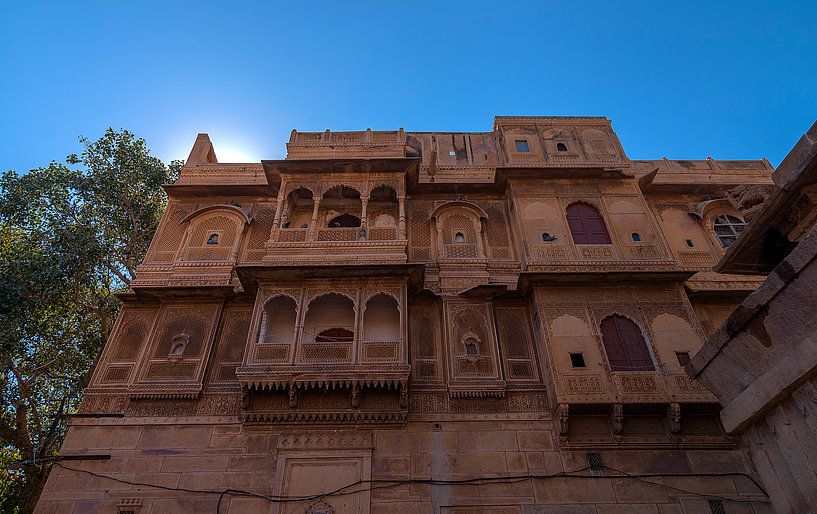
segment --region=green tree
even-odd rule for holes
[[[5,471],[0,480],[0,512],[28,512],[33,510],[50,466],[31,462],[57,454],[66,430],[63,414],[73,412],[79,403],[84,382],[107,337],[119,308],[113,293],[126,288],[145,254],[167,198],[161,186],[178,178],[181,162],[166,165],[151,155],[144,141],[127,131],[108,130],[96,142],[81,138],[82,154],[68,156],[66,165],[56,162],[21,175],[11,170],[0,176],[0,465]],[[27,463],[12,467],[19,460]]]

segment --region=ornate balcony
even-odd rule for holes
[[[260,288],[258,306],[258,329],[247,348],[245,363],[235,371],[244,392],[243,414],[247,422],[292,422],[321,420],[327,422],[357,421],[362,422],[404,422],[407,414],[407,385],[410,372],[403,311],[397,306],[404,301],[400,282],[395,282],[396,288],[374,288],[350,282],[350,287],[337,287],[335,291],[312,290],[308,282],[305,290]]]

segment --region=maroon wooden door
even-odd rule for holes
[[[653,362],[640,329],[633,321],[622,316],[610,316],[601,322],[601,330],[603,342],[611,369],[615,371],[647,371],[654,370]]]
[[[589,205],[581,203],[574,203],[567,207],[566,212],[568,224],[575,244],[611,244],[610,238],[603,220],[599,212],[593,207]]]

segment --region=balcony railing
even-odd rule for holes
[[[630,371],[626,372],[613,372],[609,375],[589,372],[568,372],[561,374],[561,394],[568,396],[575,396],[580,404],[583,399],[588,401],[616,403],[620,401],[638,403],[678,401],[716,401],[715,397],[705,387],[681,373],[661,373],[654,371]]]
[[[361,238],[361,229],[358,227],[338,227],[336,228],[322,228],[318,229],[317,236],[317,241],[355,241]]]

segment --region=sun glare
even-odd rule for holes
[[[247,163],[260,161],[258,157],[252,155],[252,152],[246,150],[238,147],[221,145],[214,141],[214,147],[217,158],[220,163]]]

